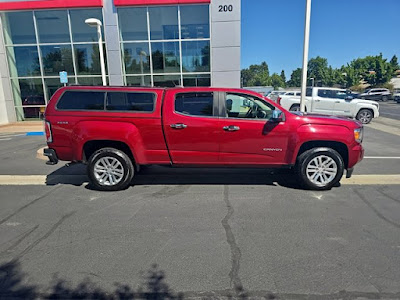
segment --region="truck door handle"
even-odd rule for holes
[[[240,130],[240,127],[239,126],[235,126],[231,125],[229,126],[225,126],[224,125],[223,130],[233,132],[231,131],[236,131]]]
[[[187,125],[185,124],[180,123],[176,124],[171,124],[170,127],[174,129],[183,129],[187,128]]]
[[[335,101],[335,103],[340,103],[340,101]]]
[[[315,100],[315,102],[320,102],[322,100]]]

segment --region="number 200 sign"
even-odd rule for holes
[[[219,5],[219,12],[232,12],[233,10],[233,5]]]

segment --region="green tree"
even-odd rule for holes
[[[243,81],[243,85],[246,86],[266,86],[270,84],[269,75],[269,70],[268,66],[266,62],[263,62],[259,65],[252,65],[248,68],[242,70],[241,74]]]
[[[283,80],[281,76],[276,73],[273,73],[271,77],[271,85],[275,88],[273,89],[278,89],[280,87],[285,87],[285,82]]]
[[[400,70],[399,62],[398,64],[398,59],[396,55],[395,55],[391,58],[390,63],[390,64],[394,71],[398,70],[399,68]]]
[[[286,71],[282,70],[280,75],[282,79],[282,80],[285,84],[286,86],[286,77],[285,72]]]
[[[333,74],[332,69],[329,68],[327,59],[319,56],[315,57],[317,58],[311,58],[308,63],[308,78],[314,78],[314,82],[317,83],[322,84],[320,85],[325,86],[332,82],[332,78]]]
[[[300,87],[301,85],[302,68],[298,68],[294,70],[291,75],[291,79],[288,81],[288,85],[291,87]]]

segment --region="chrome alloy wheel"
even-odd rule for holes
[[[96,162],[94,168],[94,174],[97,181],[102,185],[108,186],[112,186],[116,185],[123,179],[125,171],[122,165],[119,160],[113,157],[103,157]]]
[[[308,164],[306,170],[306,174],[308,178],[311,182],[317,186],[322,187],[327,185],[333,181],[337,175],[338,169],[336,162],[330,157],[325,155],[320,155],[312,159]]]
[[[359,122],[360,120],[363,124],[367,124],[371,121],[372,117],[372,113],[370,111],[366,110],[364,111],[362,111],[359,115]]]

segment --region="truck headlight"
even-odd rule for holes
[[[355,140],[359,143],[362,143],[363,139],[363,128],[361,127],[362,128],[358,128],[354,130],[354,136]]]

